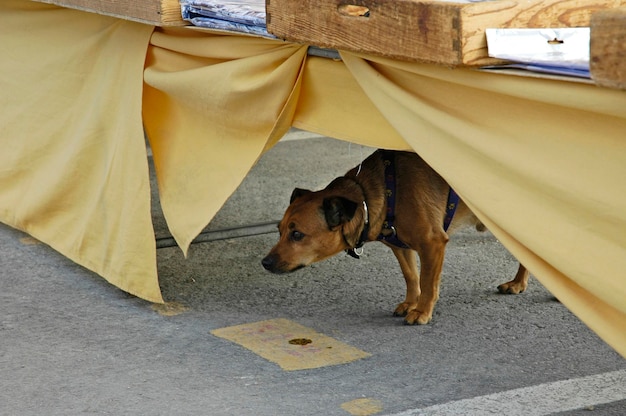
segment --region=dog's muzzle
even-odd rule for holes
[[[277,255],[273,255],[271,254],[262,259],[262,266],[267,270],[273,273],[279,273],[281,272],[277,267],[279,260]]]
[[[261,262],[263,267],[270,272],[278,274],[292,272],[301,268],[305,267],[303,264],[292,269],[285,268],[285,263],[281,262],[279,256],[275,254],[271,254],[263,258]]]

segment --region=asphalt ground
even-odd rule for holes
[[[468,231],[454,236],[448,246],[442,280],[441,295],[431,325],[406,326],[391,313],[404,294],[404,283],[392,253],[380,243],[368,244],[360,261],[341,255],[288,275],[270,275],[259,263],[278,237],[274,233],[193,244],[186,260],[176,246],[158,250],[158,266],[166,307],[159,307],[129,295],[23,233],[0,224],[0,415],[53,415],[96,414],[123,415],[476,415],[626,415],[626,361],[598,338],[532,277],[526,294],[499,295],[495,287],[513,276],[518,264],[491,234]],[[280,220],[293,187],[321,188],[366,157],[372,149],[326,138],[282,141],[265,155],[207,228],[213,231]],[[169,236],[154,193],[154,222],[157,239]],[[294,131],[288,138],[308,135]]]

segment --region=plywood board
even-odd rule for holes
[[[487,1],[465,0],[395,0],[391,1],[369,0],[266,0],[268,31],[285,40],[306,43],[322,47],[379,55],[404,60],[436,63],[454,66],[460,65],[477,66],[496,63],[488,57],[485,28],[589,27],[591,15],[600,10],[626,5],[626,0],[495,0]]]
[[[182,19],[180,4],[178,0],[128,0],[124,1],[116,0],[36,0],[40,2],[52,4],[64,7],[107,15],[159,26],[180,26],[188,24]]]
[[[213,335],[223,338],[238,344],[266,359],[277,364],[284,370],[289,371],[311,369],[334,365],[338,365],[369,357],[371,354],[358,349],[292,321],[278,318],[265,321],[243,324],[211,331]]]
[[[622,89],[626,89],[626,7],[599,12],[592,17],[591,22],[590,65],[590,69],[592,78],[597,85]]]

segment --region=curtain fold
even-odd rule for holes
[[[185,254],[190,243],[197,236],[241,182],[261,154],[288,131],[296,107],[302,70],[306,59],[307,47],[257,37],[210,33],[183,29],[161,29],[154,32],[146,64],[143,114],[146,128],[154,156],[162,208],[171,232]]]

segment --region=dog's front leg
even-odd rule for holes
[[[420,292],[419,271],[417,267],[417,263],[416,252],[411,249],[406,249],[390,246],[399,263],[401,269],[406,283],[406,296],[404,301],[397,306],[394,312],[394,316],[406,316],[408,312],[416,308]]]
[[[421,267],[420,280],[420,295],[415,309],[409,310],[405,318],[405,323],[410,324],[427,324],[432,318],[434,308],[439,296],[439,288],[444,259],[445,249],[448,239],[447,235],[443,234],[441,239],[434,238],[423,244],[418,251],[420,258]]]

